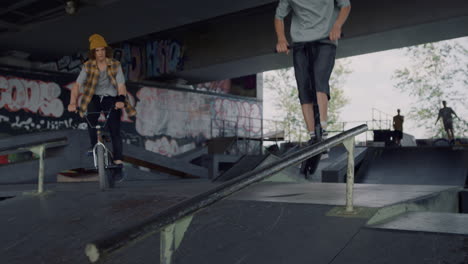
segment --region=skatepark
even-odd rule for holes
[[[452,142],[440,138],[411,140],[411,144],[395,145],[392,130],[364,123],[332,133],[328,138],[313,144],[286,140],[284,129],[266,133],[260,72],[292,66],[292,60],[271,52],[275,39],[271,27],[277,1],[242,1],[220,4],[211,0],[198,4],[184,0],[167,3],[164,7],[149,0],[118,0],[80,1],[75,14],[65,14],[62,1],[19,0],[5,2],[0,8],[0,83],[0,263],[126,263],[326,263],[330,264],[349,263],[468,263],[468,139],[459,137]],[[90,152],[86,122],[67,108],[82,61],[89,29],[94,26],[99,29],[113,46],[113,58],[120,58],[125,75],[129,102],[137,111],[136,117],[122,114],[123,178],[112,187],[103,183],[114,170],[99,160],[112,145],[106,131],[102,140],[104,152]],[[353,4],[354,17],[350,20],[337,57],[344,57],[464,36],[468,35],[468,6],[465,1],[451,0],[443,4],[397,1],[386,12],[373,1],[355,0]],[[305,175],[300,165],[317,157],[317,167]],[[319,158],[328,148],[329,158]],[[249,38],[248,42],[226,40]],[[104,9],[107,19],[100,23]]]

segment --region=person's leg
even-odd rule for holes
[[[454,140],[454,136],[453,129],[449,128],[447,131],[448,136],[450,141]]]
[[[308,132],[314,132],[315,128],[314,112],[313,108],[313,104],[309,103],[310,104],[302,104],[301,106],[303,115],[306,125]]]
[[[327,94],[322,92],[317,92],[317,96],[320,114],[320,119],[322,126],[323,130],[327,128],[325,124],[327,123],[328,119],[328,102],[329,102]]]
[[[453,124],[449,121],[445,122],[444,123],[444,127],[447,134],[447,137],[449,141],[452,141],[454,139],[453,128]]]
[[[453,122],[450,122],[450,127],[449,127],[451,135],[452,141],[456,140],[455,139],[454,131],[453,126]]]
[[[107,123],[108,129],[110,133],[113,149],[113,159],[115,164],[122,164],[122,140],[120,132],[121,118],[121,110],[115,110],[115,98],[111,97],[106,97],[104,102],[103,100],[103,105],[105,109],[104,111],[112,110],[108,118]]]
[[[93,97],[89,104],[88,105],[87,112],[92,114],[88,114],[87,118],[88,120],[88,131],[91,145],[91,149],[94,147],[97,142],[97,132],[96,128],[91,128],[96,126],[98,122],[99,114],[94,114],[91,112],[100,112],[101,110],[101,106],[100,101],[98,96],[93,96]]]
[[[323,129],[327,129],[328,113],[328,104],[330,97],[330,87],[329,83],[332,72],[335,64],[336,50],[336,46],[331,44],[327,44],[317,43],[317,47],[315,51],[313,65],[313,71],[318,102],[320,114],[320,119]]]
[[[310,72],[309,62],[307,48],[308,45],[304,44],[304,45],[294,47],[293,58],[295,74],[298,89],[299,99],[300,101],[304,119],[307,129],[309,133],[313,133],[315,128],[312,93],[314,92],[313,87],[311,87]]]

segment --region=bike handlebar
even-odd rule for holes
[[[84,114],[83,115],[87,122],[88,126],[89,126],[92,128],[96,128],[98,127],[97,123],[95,126],[92,126],[88,118],[88,115],[93,114],[97,114],[99,115],[104,114],[105,118],[104,119],[104,125],[101,127],[104,128],[107,124],[107,122],[110,116],[110,115],[113,111],[115,107],[115,103],[110,109],[111,110],[106,111],[94,112],[84,112]]]

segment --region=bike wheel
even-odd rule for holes
[[[109,167],[113,164],[111,157],[112,157],[112,154],[107,150],[105,150],[104,153],[105,165],[105,169],[106,177],[109,189],[110,188],[114,188],[115,186],[114,171],[115,170]]]
[[[98,167],[99,181],[100,189],[103,190],[107,189],[109,186],[108,179],[106,173],[105,163],[104,150],[103,146],[99,145],[97,147],[97,155]]]

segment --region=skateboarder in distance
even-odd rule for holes
[[[400,115],[400,109],[397,109],[397,115],[393,117],[393,123],[394,133],[393,135],[395,143],[397,146],[401,146],[401,140],[403,137],[403,128],[404,116]]]
[[[446,101],[442,101],[443,107],[439,111],[438,117],[435,124],[437,124],[438,121],[441,117],[443,122],[444,128],[447,134],[449,141],[453,141],[454,139],[453,123],[453,119],[452,115],[453,115],[459,119],[460,119],[453,110],[452,108],[445,106],[447,105]]]

